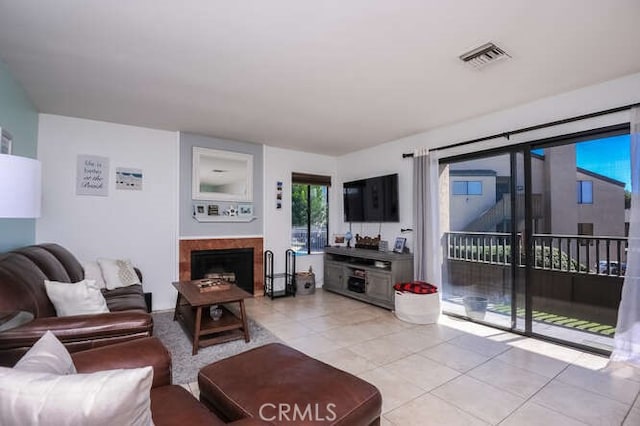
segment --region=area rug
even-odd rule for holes
[[[203,367],[215,361],[223,359],[265,344],[282,341],[250,318],[248,320],[250,335],[250,342],[246,343],[243,339],[210,346],[200,349],[196,355],[192,356],[192,341],[180,324],[173,320],[173,312],[153,313],[154,327],[154,336],[158,337],[169,350],[172,357],[173,384],[180,384],[196,382],[198,371]]]

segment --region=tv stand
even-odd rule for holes
[[[413,255],[407,253],[381,252],[372,250],[340,247],[324,247],[324,281],[323,288],[329,291],[366,302],[389,309],[394,309],[395,303],[393,285],[399,282],[407,282],[413,280]]]

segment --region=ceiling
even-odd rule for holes
[[[0,0],[0,55],[40,112],[195,133],[331,155],[339,155],[514,105],[640,71],[637,24],[640,17],[639,0],[455,0],[325,0],[321,1],[281,0],[226,1],[216,0],[129,0],[125,1],[83,0]],[[491,40],[513,57],[478,71],[462,63],[457,56]]]

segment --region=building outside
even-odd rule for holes
[[[576,166],[575,144],[545,148],[542,154],[532,154],[532,210],[534,235],[551,234],[557,236],[625,237],[625,183]],[[441,204],[449,206],[449,224],[443,228],[456,232],[511,232],[510,166],[509,155],[489,157],[449,164],[449,201]],[[569,244],[574,244],[573,253],[580,251],[581,263],[588,261],[590,269],[597,268],[596,259],[607,259],[605,240],[581,239],[574,238]],[[519,213],[517,229],[522,230],[524,226],[524,174],[520,171],[516,177],[516,194]],[[609,247],[608,261],[626,261],[624,247],[619,254],[616,247]]]

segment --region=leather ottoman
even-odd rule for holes
[[[382,398],[377,388],[364,380],[314,359],[296,350],[281,344],[273,343],[231,357],[206,366],[200,370],[198,377],[200,400],[225,421],[233,421],[248,417],[269,421],[277,425],[378,425],[380,421]]]

